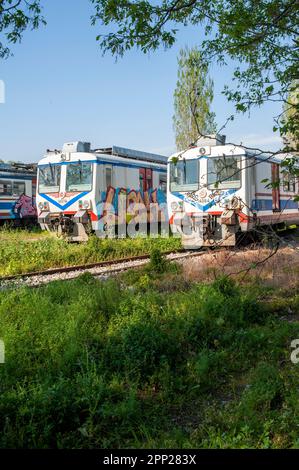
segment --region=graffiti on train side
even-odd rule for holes
[[[205,204],[209,203],[212,200],[216,202],[220,202],[222,197],[225,196],[225,191],[216,189],[210,190],[209,195],[206,187],[202,187],[198,190],[185,193],[185,198],[188,203],[188,200],[196,203]]]
[[[27,196],[23,193],[19,198],[15,205],[13,209],[15,214],[16,214],[21,218],[31,217],[35,217],[37,214],[34,198]]]
[[[99,218],[102,218],[109,213],[113,212],[117,222],[121,217],[123,220],[124,214],[127,222],[138,214],[142,210],[147,212],[149,221],[153,218],[156,220],[165,220],[166,195],[159,189],[151,189],[147,191],[129,190],[125,188],[115,188],[111,186],[107,190],[101,194],[101,201],[98,205],[98,214]]]

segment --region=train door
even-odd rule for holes
[[[140,178],[140,188],[141,192],[145,193],[146,192],[153,188],[153,171],[152,169],[148,169],[142,168],[139,170]]]
[[[272,184],[274,185],[272,188],[272,207],[273,211],[280,211],[280,191],[279,180],[280,182],[279,173],[279,164],[273,163],[272,162],[271,167],[272,179]]]
[[[151,169],[146,169],[146,191],[148,191],[152,189],[153,187],[153,170]]]
[[[14,187],[16,188],[16,194],[21,195],[21,194],[25,194],[26,196],[31,197],[33,196],[33,185],[32,180],[28,180],[24,182],[20,184],[21,183],[14,183]]]
[[[146,169],[142,168],[140,168],[139,172],[140,186],[140,190],[141,192],[145,192],[146,190]]]

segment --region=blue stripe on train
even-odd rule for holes
[[[14,200],[10,202],[1,202],[1,199],[0,202],[0,213],[3,211],[9,211],[8,213],[0,216],[0,220],[6,220],[15,219],[19,219],[20,217],[18,213],[14,213],[13,210],[15,205],[17,201],[15,200]]]
[[[0,200],[0,210],[12,210],[13,206],[15,205],[16,201],[14,201],[11,203],[2,203]]]
[[[36,179],[36,176],[25,176],[10,174],[5,174],[0,172],[0,177],[1,179],[16,180],[27,180],[32,181],[30,180]]]
[[[154,162],[151,166],[150,162],[142,162],[142,164],[138,163],[134,164],[135,163],[126,163],[113,160],[102,160],[96,159],[98,160],[82,160],[82,163],[94,163],[100,165],[111,165],[119,167],[130,168],[138,169],[139,168],[146,168],[153,169],[153,171],[167,173],[167,169],[161,166],[159,167],[155,166],[152,165],[158,165],[160,164]],[[79,163],[79,161],[72,161],[68,162],[62,162],[52,163],[52,166],[67,166],[67,165]],[[38,168],[44,168],[49,166],[49,164],[40,164],[39,163]]]
[[[0,212],[3,211],[11,211],[6,214],[0,216],[0,220],[6,220],[15,219],[19,218],[19,215],[14,213],[13,210],[14,206],[16,203],[16,201],[13,201],[9,203],[5,202],[4,203],[0,201]]]
[[[57,207],[62,210],[66,210],[68,208],[73,204],[88,194],[89,194],[89,190],[88,192],[83,192],[78,195],[69,201],[64,205],[62,205],[52,198],[46,194],[44,194],[40,193],[39,196],[40,196],[49,202]]]
[[[209,202],[207,204],[203,205],[198,202],[193,200],[183,193],[177,192],[173,192],[172,194],[185,202],[191,205],[199,210],[204,212],[216,205],[224,199],[231,195],[233,195],[238,190],[234,189],[230,189],[225,191],[220,195],[217,196]]]
[[[251,206],[252,210],[261,211],[272,211],[273,209],[272,203],[272,199],[254,199]],[[298,203],[291,199],[283,200],[281,198],[280,203],[280,208],[281,210],[292,209],[298,209]]]

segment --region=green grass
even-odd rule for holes
[[[27,241],[40,239],[51,238],[53,235],[46,231],[42,231],[39,227],[35,226],[31,227],[30,229],[13,227],[9,225],[5,224],[0,227],[0,242],[15,241],[20,241],[24,240]]]
[[[101,240],[94,236],[86,243],[76,244],[60,239],[48,235],[47,232],[35,233],[20,230],[14,231],[2,230],[0,233],[0,276],[12,275],[58,267],[86,264],[96,262],[150,253],[155,247],[163,252],[174,250],[181,248],[181,241],[177,238],[164,238],[160,237],[151,239],[147,238],[125,239],[107,239]]]
[[[0,293],[0,336],[6,345],[6,363],[0,367],[0,447],[60,448],[131,447],[266,448],[299,447],[298,425],[299,419],[298,389],[299,367],[290,362],[290,342],[299,336],[299,324],[282,320],[280,311],[289,301],[293,313],[299,311],[298,290],[291,293],[268,291],[263,286],[249,285],[245,289],[226,279],[219,279],[210,285],[186,284],[178,266],[161,263],[156,252],[151,264],[142,270],[134,271],[101,283],[87,274],[71,282],[56,282],[38,289],[23,289]]]

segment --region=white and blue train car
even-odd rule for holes
[[[135,213],[133,208],[138,204],[145,207],[147,222],[154,212],[151,208],[159,208],[155,213],[159,219],[158,224],[167,212],[166,196],[167,176],[167,158],[163,156],[114,146],[109,148],[90,150],[90,143],[80,142],[64,144],[62,151],[48,151],[45,157],[38,163],[37,201],[38,219],[42,229],[55,232],[71,241],[86,241],[91,233],[95,233],[100,237],[109,235],[109,229],[113,226],[117,234],[126,235],[123,229],[130,221]],[[120,212],[120,204],[122,209],[125,203],[125,215]]]
[[[183,245],[187,248],[194,249],[204,246],[215,246],[219,245],[234,246],[239,235],[252,231],[258,227],[299,224],[299,207],[295,197],[298,193],[298,181],[287,172],[280,164],[289,156],[271,154],[249,151],[241,146],[225,144],[225,136],[217,135],[199,139],[196,146],[170,156],[168,163],[168,211],[171,225],[174,232],[178,232],[182,235]]]
[[[0,224],[9,223],[16,225],[29,225],[27,224],[37,223],[37,215],[35,198],[36,194],[36,165],[16,163],[6,164],[0,162]]]

